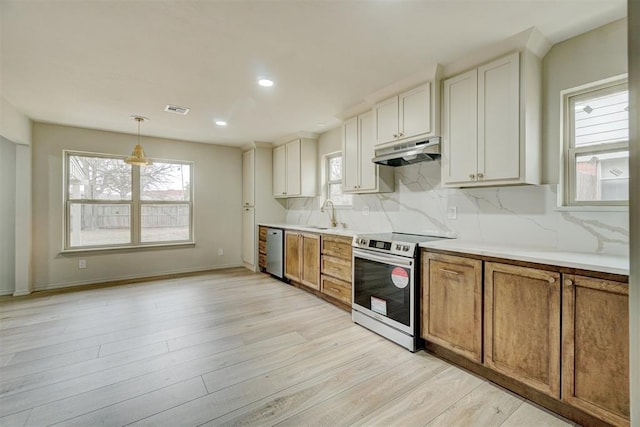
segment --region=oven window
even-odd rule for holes
[[[359,305],[409,327],[411,326],[410,316],[411,312],[411,290],[412,284],[411,269],[364,259],[354,256],[354,302]]]

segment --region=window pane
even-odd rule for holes
[[[336,156],[328,159],[329,161],[329,181],[337,181],[341,180],[341,166],[342,156]]]
[[[148,204],[144,203],[141,208],[141,236],[142,242],[188,241],[190,237],[189,230],[190,213],[188,204]]]
[[[176,201],[189,201],[190,197],[190,192],[191,166],[187,164],[181,164],[156,162],[152,165],[141,168],[141,200]]]
[[[122,159],[69,155],[68,185],[69,197],[72,200],[84,199],[95,200],[131,200],[131,187],[132,183],[131,166],[124,163]]]
[[[625,150],[617,152],[578,155],[576,159],[576,201],[624,201],[628,200],[629,182],[629,152]]]
[[[127,244],[131,243],[131,214],[130,205],[126,204],[94,204],[70,203],[69,222],[70,247],[78,247],[123,244]]]
[[[575,147],[595,144],[628,141],[629,135],[628,114],[629,106],[627,89],[621,89],[614,92],[610,90],[596,91],[586,96],[576,97],[574,105],[574,123]]]

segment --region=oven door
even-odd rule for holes
[[[415,294],[414,277],[415,259],[353,248],[353,273],[352,308],[380,321],[409,335],[415,335]]]

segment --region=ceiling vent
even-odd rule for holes
[[[181,115],[186,115],[189,111],[190,109],[188,108],[175,105],[171,105],[169,104],[165,107],[164,111]]]

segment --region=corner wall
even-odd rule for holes
[[[15,237],[16,215],[15,209],[16,203],[16,145],[4,137],[0,136],[0,249],[0,295],[13,294],[15,287],[15,247],[16,241]]]
[[[35,123],[33,133],[33,290],[165,274],[195,271],[241,265],[241,220],[240,216],[242,171],[241,150],[236,148],[147,137],[140,138],[147,154],[154,158],[194,161],[194,225],[195,247],[165,248],[70,254],[62,254],[63,240],[63,160],[62,153],[63,149],[113,154],[128,154],[136,141],[133,135],[46,124]],[[78,262],[81,258],[86,260],[86,269],[78,269]],[[224,255],[217,256],[219,247],[224,250]]]

